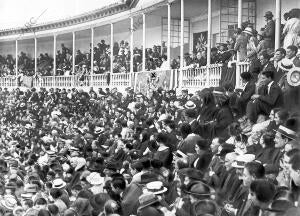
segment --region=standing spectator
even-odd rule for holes
[[[247,47],[248,39],[249,39],[247,35],[248,34],[252,35],[252,31],[247,31],[247,33],[242,33],[241,29],[237,29],[236,33],[237,35],[236,42],[234,48],[234,50],[238,53],[239,57],[239,61],[244,61],[246,59],[247,55]]]
[[[274,49],[275,43],[275,21],[273,19],[273,15],[271,11],[267,11],[265,14],[265,18],[266,24],[263,33],[264,40],[266,41],[266,47],[269,49]]]
[[[284,38],[283,48],[287,49],[287,47],[291,45],[298,46],[300,42],[300,20],[296,13],[295,14],[292,10],[290,13],[289,11],[289,18],[285,24],[282,34]]]

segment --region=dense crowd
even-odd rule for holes
[[[290,86],[286,79],[277,79],[278,72],[265,52],[260,62],[268,62],[269,67],[259,67],[256,77],[252,71],[242,73],[241,77],[246,84],[240,91],[236,91],[230,82],[216,88],[207,88],[190,95],[184,88],[179,96],[174,90],[154,89],[146,96],[127,87],[126,92],[120,93],[117,89],[95,90],[91,88],[89,92],[78,89],[29,89],[23,92],[19,88],[12,91],[0,90],[0,132],[1,136],[0,171],[0,215],[11,215],[42,216],[46,215],[83,216],[99,215],[104,216],[121,215],[158,216],[195,216],[217,216],[221,215],[254,216],[291,216],[300,214],[299,202],[300,180],[299,109],[299,86]],[[285,74],[294,63],[288,59],[297,60],[295,46],[287,46],[287,59],[281,61],[280,68]]]

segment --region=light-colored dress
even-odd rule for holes
[[[286,35],[284,39],[284,48],[286,49],[288,46],[293,45],[298,46],[300,42],[300,19],[296,18],[290,18],[286,23],[283,30],[283,35]]]

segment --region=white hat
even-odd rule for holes
[[[248,27],[247,26],[243,32],[244,33],[246,33],[252,36],[253,35],[253,31],[252,28]]]
[[[66,186],[66,182],[65,182],[60,178],[53,180],[53,188],[62,188]]]
[[[8,209],[13,210],[16,206],[17,208],[17,201],[14,196],[10,195],[5,195],[3,199],[1,200],[1,204]]]
[[[196,107],[196,105],[193,101],[189,100],[189,102],[188,100],[184,106],[186,109],[195,109]]]
[[[287,81],[289,85],[294,86],[299,86],[300,84],[300,68],[298,67],[294,67],[296,68],[292,68],[287,74]]]
[[[86,178],[86,179],[89,183],[93,185],[97,185],[104,184],[105,180],[104,182],[104,177],[101,177],[99,173],[95,172],[93,172],[89,174]]]
[[[25,127],[27,129],[32,129],[33,128],[31,124],[26,124]]]
[[[166,114],[163,114],[159,117],[158,122],[160,121],[163,121],[169,118],[170,117]]]
[[[236,161],[235,160],[232,164],[232,167],[239,168],[244,168],[245,164],[249,162],[251,162],[255,160],[255,155],[253,154],[245,154],[237,156]]]
[[[293,62],[293,61],[287,58],[283,58],[285,59],[282,59],[279,65],[279,68],[285,71],[288,71],[294,67]]]
[[[103,132],[105,130],[103,129],[105,128],[101,127],[96,126],[94,130],[95,134],[99,134]]]
[[[146,184],[146,189],[145,193],[152,193],[158,195],[156,194],[161,194],[167,191],[167,188],[162,185],[164,184],[160,181],[154,181]]]
[[[76,161],[77,161],[77,166],[75,167],[75,171],[76,171],[85,166],[86,164],[86,160],[84,158],[80,157],[78,157]]]

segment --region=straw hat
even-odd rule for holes
[[[160,181],[152,181],[154,182],[147,183],[146,186],[146,192],[148,192],[158,195],[156,194],[161,194],[167,191],[167,188],[162,185],[164,184]]]
[[[244,168],[245,164],[249,162],[251,162],[255,160],[255,155],[253,154],[246,154],[242,155],[239,155],[236,159],[236,161],[232,163],[232,167],[237,168]]]
[[[89,174],[86,178],[86,179],[90,184],[95,185],[99,185],[104,184],[105,181],[103,176],[102,178],[99,173],[95,172],[93,172]]]
[[[252,36],[253,35],[253,31],[252,28],[248,27],[247,26],[243,32],[244,33],[248,34]]]
[[[58,189],[62,188],[66,186],[66,182],[65,182],[60,178],[58,179],[53,180],[52,184],[53,182],[53,188],[58,188]]]

